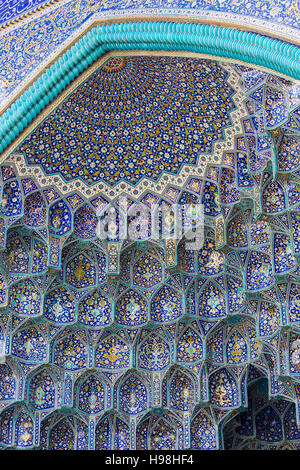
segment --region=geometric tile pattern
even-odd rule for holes
[[[207,161],[201,175],[190,175],[179,184],[168,180],[161,191],[148,188],[133,196],[124,190],[121,198],[109,197],[102,193],[86,196],[74,188],[65,194],[59,184],[41,185],[34,172],[23,173],[12,158],[1,165],[0,254],[0,448],[37,449],[273,449],[299,447],[300,359],[299,180],[300,170],[298,134],[299,118],[294,83],[244,66],[231,64],[229,73],[236,78],[245,113],[239,115],[240,129],[232,135],[232,150],[220,150],[220,162]],[[226,120],[230,130],[235,89],[226,80],[229,71],[220,64],[205,60],[150,58],[147,66],[171,71],[175,61],[182,73],[182,84],[195,86],[198,71],[209,85],[199,102],[202,113],[199,126],[205,123],[205,109],[216,108],[215,117],[209,121],[216,130],[210,133],[216,147],[225,136],[217,124]],[[204,205],[204,246],[189,250],[182,236],[169,246],[162,240],[143,236],[149,231],[144,218],[138,221],[129,211],[135,237],[123,240],[120,235],[127,214],[134,202],[151,211],[156,204],[162,209],[159,221],[168,220],[172,229],[171,209],[176,202],[182,209],[192,203]],[[107,93],[110,89],[108,79],[122,74],[127,59],[137,74],[143,58],[126,58],[125,62],[112,60],[106,65]],[[141,183],[139,171],[147,163],[144,155],[139,154],[139,164],[128,168],[128,178],[133,175],[132,188]],[[103,241],[96,235],[99,217],[111,228],[109,238]],[[179,165],[174,145],[169,159],[160,161],[173,167],[173,178],[178,178]],[[164,176],[156,160],[152,158],[152,176],[157,187]],[[184,143],[191,145],[188,123],[199,110],[185,114]],[[134,91],[134,81],[127,99],[135,97],[148,108],[150,97]],[[160,87],[172,86],[177,79],[154,75]],[[171,100],[159,105],[164,111],[176,109],[176,96],[170,91]],[[211,99],[211,87],[222,88],[224,95],[220,102]],[[139,119],[147,130],[155,118],[146,112]],[[120,94],[112,88],[110,106],[120,106]],[[176,135],[176,124],[171,119],[164,124]],[[113,174],[104,164],[108,184]],[[132,148],[123,136],[123,151]],[[206,142],[209,155],[213,155],[213,144]],[[59,166],[62,157],[47,162]],[[70,123],[78,111],[74,107],[70,116]],[[81,133],[78,120],[74,132]],[[111,151],[118,149],[111,140]],[[39,145],[37,135],[32,147]],[[189,213],[185,219],[191,224]]]

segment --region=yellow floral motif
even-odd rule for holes
[[[215,393],[220,404],[222,406],[228,402],[229,400],[229,398],[225,395],[227,395],[227,391],[223,385],[221,384],[217,386],[215,390]]]
[[[122,354],[119,352],[119,348],[112,346],[113,347],[109,348],[108,353],[105,353],[104,356],[104,358],[110,359],[108,360],[113,363],[117,361],[117,360],[122,358]]]
[[[80,261],[78,265],[78,267],[74,272],[75,275],[78,282],[80,283],[80,281],[84,278],[85,274],[85,272],[83,268],[82,267],[82,262]],[[86,268],[89,269],[89,265],[87,265]],[[73,263],[72,266],[73,268]]]

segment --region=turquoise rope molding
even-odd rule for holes
[[[99,25],[88,32],[51,65],[0,117],[0,152],[4,151],[15,139],[36,117],[51,102],[81,73],[103,55],[111,51],[132,50],[143,50],[186,51],[239,60],[252,64],[266,67],[295,79],[300,79],[300,51],[297,46],[257,34],[218,26],[197,24],[158,22],[132,22],[123,24]]]

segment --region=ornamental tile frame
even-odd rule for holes
[[[174,23],[132,23],[132,26],[125,24],[99,26],[90,31],[67,51],[34,82],[31,88],[27,89],[22,96],[22,105],[19,98],[3,113],[0,119],[3,123],[2,132],[3,140],[0,147],[2,152],[14,139],[51,100],[61,91],[81,72],[107,49],[123,48],[137,49],[140,37],[146,39],[146,49],[155,50],[155,42],[159,48],[167,49],[184,50],[189,49],[207,53],[213,52],[214,56],[218,57],[217,52],[221,53],[222,57],[233,57],[237,59],[242,59],[261,66],[269,62],[272,68],[279,71],[286,70],[288,74],[296,78],[299,62],[297,62],[298,50],[293,46],[256,35],[217,27],[208,27],[204,25],[189,25]],[[30,104],[35,97],[37,101],[34,107]],[[240,49],[242,44],[245,51],[242,55]],[[3,154],[4,158],[12,149],[11,148]],[[286,66],[282,67],[283,59]],[[191,37],[190,32],[195,33]],[[141,43],[144,49],[145,43]],[[233,38],[237,40],[232,42]]]
[[[294,0],[289,0],[290,7],[286,9],[279,3],[274,8],[266,2],[258,16],[247,15],[246,11],[242,12],[244,5],[243,1],[239,6],[235,0],[231,6],[231,1],[213,8],[212,2],[200,1],[193,2],[193,9],[188,8],[192,2],[169,2],[169,8],[162,8],[161,2],[158,2],[160,8],[153,9],[153,1],[146,3],[146,8],[142,8],[146,2],[140,1],[135,2],[131,1],[126,3],[113,1],[110,7],[105,1],[107,8],[101,11],[102,4],[93,0],[84,0],[71,2],[67,0],[54,3],[54,5],[47,7],[47,13],[36,13],[34,21],[30,15],[28,20],[22,19],[22,25],[15,39],[21,44],[22,30],[24,24],[26,27],[25,36],[28,31],[28,26],[33,26],[33,41],[35,32],[38,28],[38,23],[48,18],[53,26],[45,33],[51,35],[48,39],[47,44],[53,40],[53,32],[58,29],[56,23],[58,15],[71,18],[68,34],[64,36],[64,43],[62,49],[59,43],[60,37],[57,43],[58,49],[50,57],[50,62],[56,56],[58,52],[74,42],[79,37],[91,27],[99,22],[104,24],[113,21],[137,21],[142,20],[155,21],[159,18],[168,21],[193,21],[230,27],[235,27],[277,37],[297,44],[297,16],[298,8]],[[10,47],[10,30],[12,34],[16,28],[15,21],[11,27],[6,26],[3,31],[2,40],[5,51]],[[12,67],[10,67],[10,77],[5,77],[5,61],[1,78],[3,82],[5,97],[12,73]],[[49,62],[49,51],[45,52],[37,59],[41,62],[39,68],[43,69]],[[22,81],[22,88],[25,81],[30,80],[30,69],[20,77]],[[276,12],[282,14],[280,21],[276,23]],[[269,18],[261,19],[268,11],[272,12],[272,16],[267,14]],[[249,11],[256,14],[256,6]],[[28,51],[31,56],[28,67],[32,61],[32,51]],[[66,33],[62,26],[60,36]],[[287,15],[283,18],[286,12],[290,12],[292,16]],[[74,29],[74,13],[76,20]],[[217,11],[219,7],[223,11]],[[286,26],[287,23],[293,27]],[[9,32],[7,36],[7,27]],[[48,55],[47,59],[43,59]]]

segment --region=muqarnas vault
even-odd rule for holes
[[[1,162],[0,257],[0,447],[4,449],[141,449],[300,449],[300,289],[299,285],[300,217],[299,86],[294,78],[249,64],[188,54],[163,52],[152,54],[139,51],[106,55],[88,67],[87,72],[59,96],[47,113],[37,117]],[[16,94],[26,69],[29,77],[45,59],[46,46],[53,51],[101,7],[101,2],[82,2],[68,2],[59,2],[26,23],[36,47],[22,39],[22,21],[1,36],[3,44],[12,44],[13,33],[25,45],[15,62],[10,58],[15,75],[8,73],[8,57],[1,58],[4,102]],[[153,239],[150,225],[131,215],[131,236],[120,240],[118,228],[108,240],[97,235],[99,221],[113,213],[118,226],[123,226],[131,207],[138,203],[148,211],[163,209],[172,233],[171,207],[203,206],[203,245],[198,249],[187,249],[185,238]],[[233,22],[236,14],[247,16],[240,2],[226,2],[227,11],[217,1],[212,14],[228,14]],[[273,13],[273,23],[279,24],[284,16],[286,28],[293,28],[292,9]],[[269,20],[266,9],[258,10],[248,24]],[[132,2],[131,8],[163,8],[157,3]],[[43,20],[57,29],[36,33]],[[193,228],[195,220],[185,211],[185,225]],[[195,8],[182,3],[169,8]],[[206,11],[206,2],[193,2]]]

